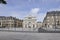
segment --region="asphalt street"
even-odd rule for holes
[[[20,32],[4,32],[0,31],[0,40],[60,40],[60,33],[32,33]]]

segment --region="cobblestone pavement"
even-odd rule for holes
[[[22,32],[1,32],[0,30],[0,40],[60,40],[60,33],[28,33],[24,32],[26,33]]]

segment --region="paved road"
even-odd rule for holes
[[[0,40],[60,40],[60,33],[27,33],[15,32],[1,32],[0,30]]]

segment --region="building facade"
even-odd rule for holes
[[[8,17],[4,16],[0,16],[0,27],[9,27],[7,28],[12,27],[23,27],[22,22],[23,24],[23,20],[20,20],[14,17],[10,16]]]
[[[37,20],[35,16],[32,16],[30,15],[26,17],[22,20],[15,18],[17,17],[7,16],[0,16],[0,28],[22,28],[23,32],[24,30],[27,31],[34,31],[41,27],[42,27],[42,22],[37,22]]]
[[[36,17],[30,15],[26,17],[25,17],[23,21],[23,28],[26,29],[32,30],[36,28],[37,26],[36,27],[37,22]]]
[[[60,11],[49,11],[51,12],[47,12],[47,14],[43,21],[43,27],[52,28],[60,28]]]
[[[37,22],[37,28],[41,28],[42,26],[42,22]]]

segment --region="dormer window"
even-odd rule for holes
[[[30,16],[28,19],[32,19]]]

